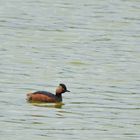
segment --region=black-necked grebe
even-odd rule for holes
[[[69,92],[71,91],[67,90],[66,86],[63,84],[59,84],[59,85],[56,89],[56,94],[53,94],[49,92],[45,91],[39,91],[27,94],[27,100],[30,102],[44,102],[51,103],[62,102],[62,93]]]

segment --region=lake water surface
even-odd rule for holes
[[[90,140],[140,140],[140,0],[134,0],[71,0],[0,0],[0,92],[1,96],[0,101],[0,140]],[[30,104],[26,102],[26,93],[38,90],[47,90],[55,93],[56,86],[60,83],[65,83],[71,92],[63,95],[63,101],[64,105],[46,104]]]

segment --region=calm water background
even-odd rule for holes
[[[0,101],[0,140],[55,140],[121,140],[140,140],[140,1],[138,0],[84,0],[4,0],[0,0],[0,92],[1,96]],[[44,105],[40,107],[27,103],[25,99],[28,92],[39,90],[47,90],[54,92],[57,85],[62,82],[65,83],[71,91],[63,96],[63,104],[60,109],[51,105]]]

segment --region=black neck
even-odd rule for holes
[[[55,95],[58,101],[61,102],[62,100],[62,94],[57,94]]]
[[[62,97],[62,94],[58,94],[56,93],[57,98],[58,97]]]

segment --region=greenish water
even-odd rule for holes
[[[140,0],[120,0],[116,1],[106,0],[68,0],[64,1],[60,0],[1,0],[0,3],[0,92],[1,96],[0,101],[0,140],[55,140],[119,140],[140,140],[140,47]],[[54,92],[57,85],[62,82],[66,84],[71,93],[64,94],[63,99],[63,104],[59,105],[51,104],[30,104],[26,102],[26,93],[38,90],[46,90]]]

